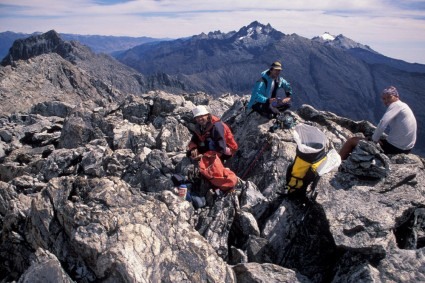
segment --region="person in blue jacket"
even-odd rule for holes
[[[291,101],[292,89],[290,85],[286,80],[279,76],[282,69],[281,63],[276,61],[271,66],[269,69],[262,72],[261,77],[255,84],[252,91],[251,98],[247,106],[247,108],[257,112],[261,115],[270,119],[276,116],[280,113],[288,109],[291,105]],[[283,89],[284,95],[278,92],[279,89]]]

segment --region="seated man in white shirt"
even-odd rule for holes
[[[415,117],[412,111],[408,105],[400,100],[398,91],[393,85],[383,90],[381,97],[384,105],[388,107],[385,113],[379,123],[372,137],[372,141],[377,143],[379,142],[385,154],[390,154],[409,153],[414,146],[416,141],[417,129],[417,125]],[[359,137],[353,137],[348,139],[341,149],[340,151],[341,159],[346,160],[361,138]],[[385,140],[381,138],[384,132],[388,128],[389,130],[388,136]]]

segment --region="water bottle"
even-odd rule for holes
[[[181,184],[180,186],[179,184],[178,191],[178,196],[183,200],[187,199],[186,198],[187,190],[187,186],[185,184]]]

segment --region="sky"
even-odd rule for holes
[[[0,0],[0,32],[9,31],[26,33],[45,32],[53,29],[57,32],[86,35],[103,35],[163,38],[178,38],[216,31],[227,32],[236,31],[254,21],[270,25],[277,30],[286,34],[296,34],[310,39],[327,32],[335,36],[341,34],[369,47],[386,56],[408,62],[425,64],[425,0],[298,0],[294,1],[272,0],[122,0]]]

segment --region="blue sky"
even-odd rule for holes
[[[294,33],[309,38],[328,32],[334,35],[342,34],[356,41],[367,45],[386,56],[407,61],[425,64],[425,0],[298,0],[294,1],[272,0],[215,0],[132,0],[128,1],[106,0],[0,0],[0,32],[7,31],[28,33],[43,32],[53,29],[60,33],[86,34],[164,38],[179,38],[219,30],[223,32],[238,30],[256,20],[263,24],[271,23],[272,27],[286,34]]]

